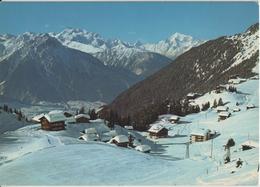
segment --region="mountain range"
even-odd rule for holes
[[[59,33],[43,33],[43,34],[27,32],[17,36],[6,34],[0,36],[0,100],[15,100],[25,102],[32,103],[44,100],[45,101],[57,102],[78,99],[93,101],[100,100],[108,102],[115,98],[118,94],[137,82],[152,74],[168,64],[179,54],[198,44],[202,41],[193,40],[192,37],[176,33],[168,39],[157,44],[143,44],[139,42],[132,44],[119,40],[107,40],[102,38],[99,34],[86,31],[86,30],[68,28]],[[159,53],[157,45],[161,45],[164,43],[164,50]]]
[[[144,111],[149,109],[150,111],[157,106],[162,105],[165,101],[174,102],[185,98],[188,93],[195,92],[202,94],[206,93],[214,89],[221,84],[227,83],[231,76],[237,74],[243,78],[248,78],[257,74],[258,74],[259,56],[259,24],[257,23],[246,30],[245,32],[231,36],[227,36],[208,41],[199,46],[194,47],[176,58],[173,62],[168,65],[149,77],[133,86],[119,95],[112,103],[104,108],[102,112],[105,115],[112,111],[116,113],[123,118],[130,116],[133,120],[140,119],[139,117]],[[136,121],[137,124],[141,121]]]

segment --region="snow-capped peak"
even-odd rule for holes
[[[167,40],[171,42],[183,42],[192,41],[193,39],[191,36],[182,34],[177,32],[175,33],[168,38]]]

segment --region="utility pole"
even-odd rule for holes
[[[186,156],[185,157],[186,159],[190,157],[189,152],[189,148],[190,142],[187,142],[186,145]]]
[[[211,151],[210,158],[213,158],[213,137],[211,140]]]

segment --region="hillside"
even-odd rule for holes
[[[258,48],[259,35],[258,24],[255,24],[243,33],[227,37],[221,37],[217,39],[209,41],[197,47],[193,48],[181,55],[169,65],[146,79],[138,83],[122,93],[109,105],[103,110],[104,116],[111,110],[117,112],[119,115],[124,116],[131,115],[134,121],[141,112],[147,109],[152,110],[166,101],[171,103],[179,100],[185,98],[188,93],[193,92],[197,92],[203,94],[212,90],[218,85],[226,83],[229,79],[231,75],[238,74],[243,78],[248,78],[256,74],[255,70],[258,66],[259,61]]]
[[[167,122],[166,115],[160,116],[161,120],[155,121],[169,129],[168,138],[150,139],[146,132],[131,131],[152,142],[157,146],[162,146],[159,150],[155,149],[149,154],[140,153],[131,148],[124,148],[101,142],[83,142],[77,139],[81,130],[93,127],[97,129],[103,129],[105,125],[102,120],[96,120],[86,124],[68,124],[66,130],[54,132],[41,130],[39,124],[31,125],[0,135],[0,145],[1,149],[0,156],[0,183],[4,185],[115,185],[235,185],[257,185],[259,181],[257,169],[259,162],[259,146],[245,151],[241,151],[241,144],[247,140],[259,142],[259,115],[259,89],[258,91],[259,80],[249,80],[237,86],[239,93],[223,92],[219,94],[206,94],[194,101],[199,104],[221,97],[228,105],[232,114],[230,118],[217,122],[218,113],[214,108],[206,111],[181,117],[182,123],[174,124]],[[190,133],[205,129],[215,130],[221,134],[212,140],[190,144],[189,158],[185,158],[186,147],[182,144],[189,140]],[[231,162],[224,164],[224,156],[226,152],[223,147],[229,138],[234,138],[235,146],[231,148]],[[242,168],[236,168],[236,161],[240,158],[243,162]],[[231,111],[236,107],[236,102],[240,103],[239,107],[242,111],[236,112]],[[256,108],[246,110],[247,104],[255,104]],[[211,157],[211,148],[213,144],[213,152]]]

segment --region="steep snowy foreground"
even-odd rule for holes
[[[259,142],[259,110],[258,106],[259,100],[259,93],[258,88],[259,80],[250,80],[236,86],[239,93],[231,93],[225,92],[218,94],[211,92],[195,100],[196,103],[201,104],[209,101],[212,103],[215,99],[222,98],[224,103],[229,107],[232,114],[231,117],[223,121],[217,122],[218,115],[214,108],[205,112],[189,115],[180,119],[181,123],[175,125],[167,122],[164,115],[157,122],[170,129],[168,138],[152,140],[164,150],[152,150],[151,154],[146,154],[138,152],[132,149],[120,148],[104,143],[91,142],[83,143],[76,139],[80,130],[91,126],[102,126],[102,121],[98,120],[82,126],[75,124],[68,126],[66,131],[52,132],[43,131],[39,129],[39,124],[24,127],[15,131],[12,131],[0,136],[0,183],[8,185],[35,185],[39,184],[50,185],[77,185],[81,184],[88,185],[194,185],[254,185],[258,184],[258,174],[257,169],[259,162],[259,147],[242,152],[240,144],[248,140],[252,141]],[[190,144],[190,159],[185,159],[186,146],[178,143],[184,143],[188,141],[190,133],[200,129],[209,129],[218,131],[221,135],[216,138],[205,142]],[[229,138],[233,138],[236,144],[231,150],[231,162],[227,164],[222,163],[226,152],[223,147]],[[236,162],[238,158],[242,158],[243,164],[241,168],[236,168]],[[240,112],[232,112],[235,107],[237,101],[239,104]],[[254,104],[257,108],[246,110],[247,104]],[[211,146],[213,142],[213,155],[210,159]]]

